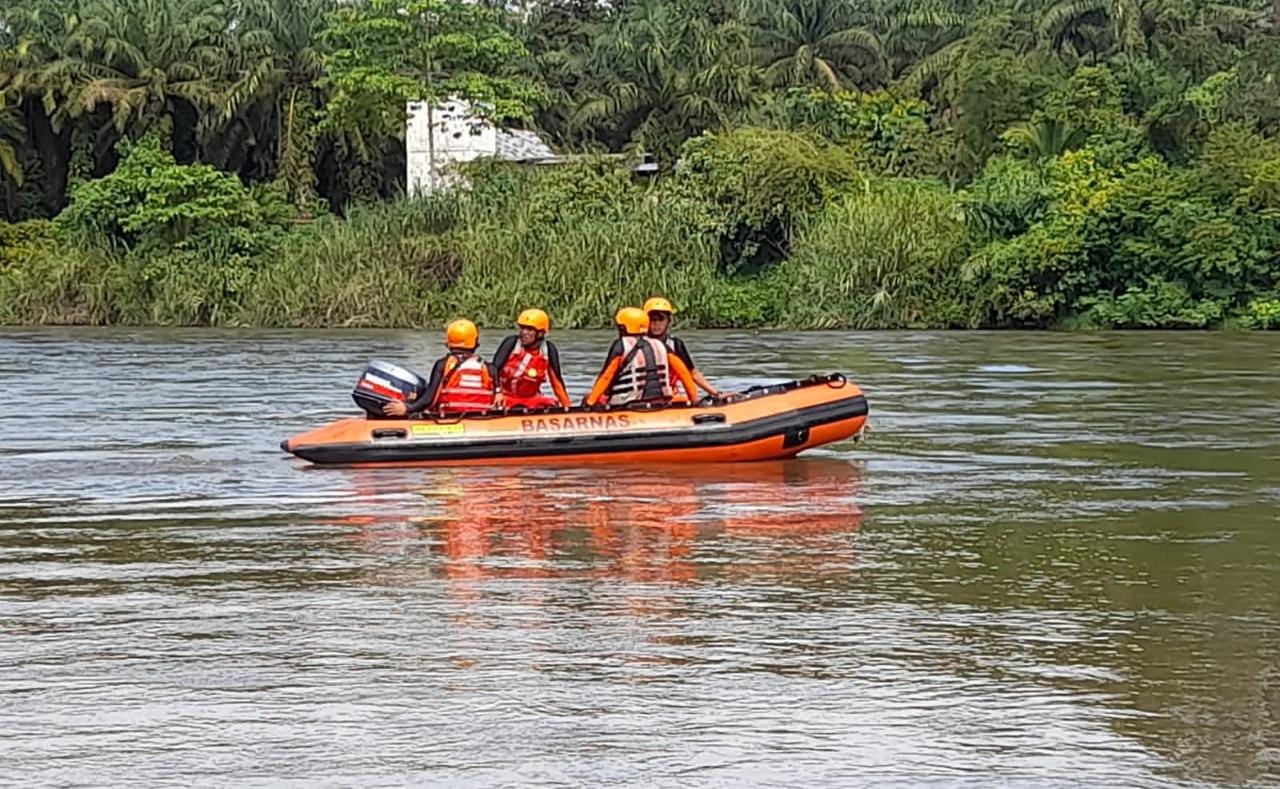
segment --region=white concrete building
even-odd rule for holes
[[[490,122],[473,114],[469,103],[462,99],[452,98],[431,110],[422,102],[410,103],[407,108],[409,117],[406,133],[407,163],[407,188],[410,195],[416,195],[447,187],[456,176],[450,171],[452,165],[486,157],[509,161],[533,163],[553,163],[563,160],[533,131],[500,129]]]
[[[572,157],[557,155],[535,131],[500,129],[490,122],[475,115],[467,101],[452,97],[429,111],[425,102],[409,102],[406,135],[407,161],[406,185],[410,197],[449,187],[458,177],[451,166],[484,157],[535,165],[559,164]],[[631,169],[636,175],[652,175],[658,170],[652,156],[644,155],[640,164]]]

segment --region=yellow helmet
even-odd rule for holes
[[[527,326],[543,332],[549,331],[550,323],[547,313],[539,309],[527,309],[520,313],[516,321],[517,327]]]
[[[449,348],[453,349],[474,350],[478,343],[478,329],[472,321],[465,319],[461,319],[451,322],[446,329],[446,343]]]
[[[645,313],[658,312],[664,312],[673,315],[676,311],[670,301],[665,298],[659,297],[651,297],[643,304],[643,310]]]
[[[644,310],[633,307],[624,307],[615,314],[615,322],[625,334],[634,335],[646,334],[650,325],[648,315]]]

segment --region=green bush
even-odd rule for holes
[[[1280,293],[1273,293],[1253,299],[1245,307],[1239,319],[1239,325],[1244,328],[1269,330],[1280,329]]]
[[[962,202],[969,227],[980,237],[990,240],[1013,237],[1025,232],[1043,216],[1051,197],[1050,185],[1044,169],[1037,164],[1006,156],[998,156],[989,160],[982,174],[962,195]]]
[[[30,220],[25,222],[11,224],[0,221],[0,272],[15,266],[22,265],[33,257],[49,250],[55,241],[55,224],[47,220]]]
[[[928,124],[928,105],[920,99],[902,99],[883,91],[868,93],[793,88],[780,95],[763,113],[770,123],[791,130],[811,133],[853,150],[856,163],[868,172],[890,176],[916,176],[925,174],[932,165],[938,143]]]
[[[686,143],[673,178],[659,192],[668,210],[690,224],[692,231],[715,234],[721,246],[721,271],[729,274],[754,273],[780,261],[789,254],[795,222],[819,210],[836,196],[862,182],[850,152],[808,134],[768,129],[742,129],[722,134],[705,134]]]
[[[607,159],[594,159],[527,173],[523,179],[531,188],[525,191],[526,201],[516,209],[522,214],[520,219],[533,227],[552,227],[560,223],[596,220],[616,221],[625,219],[642,195],[642,190],[632,181],[629,173]]]
[[[70,204],[58,217],[59,224],[82,246],[104,243],[125,248],[193,246],[216,236],[232,239],[237,250],[250,254],[263,251],[279,238],[273,231],[284,225],[290,211],[283,193],[270,187],[246,188],[236,177],[206,165],[179,165],[154,134],[135,142],[124,139],[117,146],[121,159],[115,171],[105,177],[77,184],[72,190]]]
[[[1062,155],[1049,167],[1049,203],[1039,218],[1020,236],[991,242],[971,260],[971,268],[991,280],[991,322],[1009,321],[1046,326],[1076,318],[1093,325],[1196,327],[1214,326],[1256,294],[1275,288],[1280,256],[1280,227],[1275,216],[1250,204],[1270,199],[1268,169],[1262,165],[1238,174],[1214,168],[1212,157],[1198,171],[1172,168],[1153,156],[1122,166],[1107,166],[1091,148]]]
[[[1078,303],[1085,309],[1080,318],[1084,325],[1100,328],[1203,328],[1216,324],[1222,320],[1225,313],[1221,304],[1211,300],[1195,300],[1182,283],[1171,283],[1158,276],[1152,276],[1140,285],[1131,286],[1119,295],[1107,294],[1083,297]]]

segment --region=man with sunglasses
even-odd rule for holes
[[[723,397],[729,394],[715,388],[695,366],[688,348],[681,339],[669,333],[675,309],[668,299],[660,297],[652,297],[645,302],[642,309],[649,315],[649,336],[665,344],[669,351],[681,360],[690,372],[695,383],[713,397]],[[677,392],[676,398],[681,397]]]

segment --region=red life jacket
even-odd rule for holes
[[[452,354],[445,363],[445,370],[435,406],[437,411],[469,412],[491,410],[494,402],[493,382],[487,366],[481,358],[473,354],[460,360]]]
[[[609,387],[607,394],[609,405],[618,405],[639,401],[669,400],[673,393],[669,372],[668,352],[665,343],[647,336],[640,337],[629,335],[621,338],[623,349],[622,362]]]
[[[549,362],[538,347],[531,350],[517,343],[517,347],[512,351],[499,374],[502,390],[506,394],[519,398],[532,398],[540,393],[543,382],[548,379]]]

